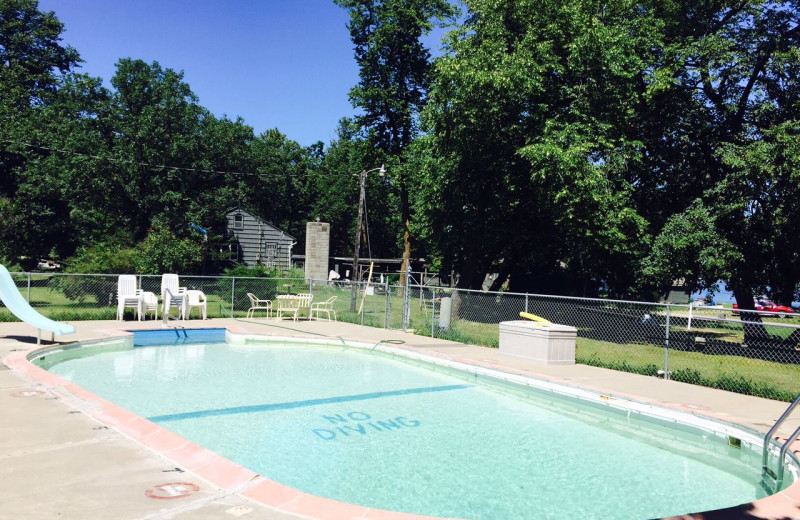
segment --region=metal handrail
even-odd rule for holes
[[[779,464],[777,473],[771,471],[768,465],[768,459],[769,445],[773,435],[794,410],[800,403],[800,394],[794,402],[788,407],[765,436],[763,445],[762,460],[762,475],[767,475],[775,480],[775,491],[779,490],[782,483],[784,471],[784,466],[783,461],[788,448],[800,435],[800,426],[793,433],[781,446],[778,461]]]
[[[168,320],[172,319],[170,308],[174,305],[178,310],[178,318],[183,318],[182,314],[183,312],[185,293],[179,292],[177,296],[172,293],[170,289],[166,288],[164,290],[164,296],[162,304],[162,318],[163,326],[167,326]]]
[[[779,458],[779,464],[777,474],[776,482],[775,486],[776,490],[780,490],[784,475],[785,467],[783,463],[786,453],[789,447],[800,435],[800,427],[798,427],[788,439],[784,443],[780,451]]]

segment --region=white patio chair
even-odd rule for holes
[[[336,311],[333,308],[333,304],[336,300],[338,296],[333,296],[328,299],[324,301],[311,304],[311,314],[313,317],[316,312],[316,317],[319,318],[320,313],[326,313],[328,319],[330,322],[330,317],[332,312],[334,321],[337,321]]]
[[[190,319],[192,308],[198,308],[202,309],[202,319],[207,320],[207,298],[203,291],[197,290],[188,290],[186,293],[186,303],[184,319]]]
[[[158,307],[158,299],[157,295],[152,292],[146,291],[141,291],[142,301],[142,313],[146,319],[147,314],[152,311],[153,315],[153,319],[157,319]]]
[[[177,274],[163,274],[161,286],[162,309],[162,313],[165,318],[170,314],[170,307],[178,307],[179,318],[184,319],[186,312],[186,304],[187,300],[186,295],[187,288],[179,286],[179,278]]]
[[[252,293],[246,293],[251,302],[251,306],[247,313],[247,318],[252,318],[254,311],[259,310],[267,310],[267,317],[271,317],[272,307],[272,301],[264,299],[259,299]]]
[[[125,308],[134,308],[137,317],[141,322],[142,316],[142,297],[140,292],[136,286],[137,284],[135,275],[120,275],[118,278],[118,300],[117,319],[121,321],[123,318]]]
[[[276,316],[279,320],[285,314],[291,314],[294,320],[297,321],[301,310],[305,309],[305,313],[310,320],[311,314],[310,308],[312,304],[313,295],[309,293],[299,293],[297,294],[278,295],[276,299],[278,306],[276,310]]]

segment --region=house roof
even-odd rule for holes
[[[271,223],[265,220],[253,212],[242,208],[232,208],[226,212],[226,217],[237,212],[245,213],[249,215],[260,222],[273,228],[281,232],[287,238],[294,241],[297,241],[297,238]]]

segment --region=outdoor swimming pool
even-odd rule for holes
[[[589,402],[550,391],[538,390],[362,348],[251,341],[245,344],[172,342],[170,346],[93,346],[42,355],[40,366],[273,480],[311,494],[376,508],[427,515],[476,519],[513,518],[649,518],[715,509],[748,502],[764,496],[760,486],[760,449],[750,450],[747,441],[732,443],[728,436],[661,421],[603,402]]]

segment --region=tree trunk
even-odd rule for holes
[[[400,279],[400,286],[405,287],[406,283],[407,269],[410,264],[411,250],[410,227],[410,219],[409,196],[407,185],[401,181],[400,188],[401,210],[401,216],[403,223],[403,248],[401,268]]]
[[[770,338],[770,337],[764,326],[760,315],[755,310],[753,291],[748,287],[738,286],[734,286],[733,291],[738,307],[740,311],[752,311],[750,312],[740,312],[740,318],[744,332],[744,344],[756,343]]]
[[[462,265],[458,283],[455,287],[465,289],[474,289],[473,284],[473,279],[476,275],[478,263],[477,259],[474,254],[467,253],[468,256],[465,259]]]
[[[513,262],[509,261],[503,261],[500,268],[498,275],[492,283],[488,291],[498,292],[507,279],[511,271],[511,266]]]

